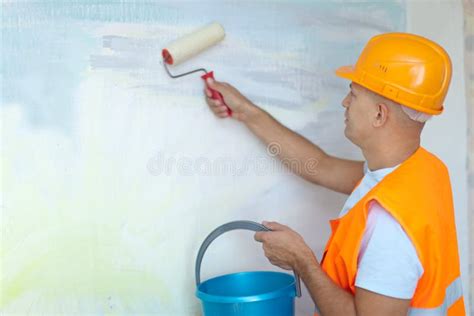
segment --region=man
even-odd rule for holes
[[[332,233],[320,263],[299,234],[277,222],[263,223],[273,231],[256,233],[255,239],[263,243],[265,254],[272,264],[294,271],[299,274],[308,289],[320,315],[377,315],[465,315],[460,276],[459,263],[451,188],[447,169],[440,160],[420,146],[420,134],[429,116],[441,113],[451,77],[451,63],[448,55],[439,45],[423,37],[404,33],[389,33],[373,37],[363,50],[355,66],[347,66],[337,69],[336,74],[351,81],[350,91],[341,104],[345,109],[345,136],[362,150],[366,162],[346,160],[330,156],[301,136],[286,128],[228,84],[208,80],[208,86],[222,93],[226,105],[233,111],[232,117],[242,122],[258,137],[266,143],[277,142],[281,145],[280,159],[297,159],[303,166],[306,159],[317,158],[319,168],[317,174],[296,168],[292,170],[313,183],[350,195],[337,219],[330,221]],[[206,88],[208,105],[219,118],[229,116],[223,102],[211,99],[210,91]]]

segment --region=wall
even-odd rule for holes
[[[468,189],[468,193],[469,197],[468,202],[469,227],[470,247],[470,262],[469,266],[470,276],[470,285],[471,289],[474,283],[473,265],[474,259],[474,250],[472,242],[474,235],[474,180],[474,113],[473,109],[474,103],[474,1],[465,0],[463,1],[464,15],[464,29],[465,59],[466,97],[468,133]],[[471,290],[470,301],[471,303],[470,315],[474,314],[473,303],[472,305],[474,292]]]
[[[160,63],[160,50],[169,42],[203,24],[218,19],[225,27],[228,35],[220,45],[173,70],[179,72],[201,66],[215,70],[217,78],[230,82],[289,127],[303,134],[332,154],[359,159],[361,153],[344,138],[341,100],[347,90],[348,83],[333,76],[333,69],[339,65],[352,63],[369,37],[381,32],[410,30],[429,36],[445,45],[455,65],[462,65],[461,26],[457,21],[463,15],[459,2],[429,2],[432,18],[426,17],[428,2],[378,2],[302,1],[248,2],[237,1],[175,2],[80,2],[51,1],[42,3],[4,1],[2,25],[2,172],[1,309],[4,314],[132,314],[186,315],[199,314],[199,303],[194,296],[194,258],[201,242],[212,229],[232,219],[277,220],[289,225],[301,233],[319,256],[329,234],[328,219],[336,216],[346,197],[306,183],[283,168],[273,155],[278,145],[266,148],[236,121],[214,119],[204,104],[201,81],[197,76],[173,80],[167,77]],[[450,168],[454,186],[464,279],[468,278],[467,260],[466,193],[465,103],[462,77],[455,72],[452,89],[448,97],[446,114],[430,122],[423,143],[442,157]],[[210,248],[203,263],[203,277],[250,269],[273,269],[263,256],[260,246],[252,241],[252,233],[236,232],[220,237]],[[298,303],[298,314],[309,314],[313,307],[307,293]],[[440,29],[439,16],[449,11],[450,17]]]

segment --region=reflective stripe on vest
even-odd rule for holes
[[[443,316],[447,314],[447,309],[457,301],[462,298],[462,284],[461,279],[462,278],[458,277],[447,287],[446,291],[446,295],[443,304],[438,307],[434,308],[411,308],[408,315],[411,316],[439,316],[437,315]]]

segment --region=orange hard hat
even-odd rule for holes
[[[348,79],[372,91],[396,102],[418,111],[430,114],[440,114],[443,110],[443,104],[451,79],[452,68],[449,56],[441,46],[432,41],[417,35],[405,33],[387,33],[372,37],[363,50],[355,66],[344,66],[337,69],[335,74],[340,77]]]

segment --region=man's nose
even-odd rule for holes
[[[350,99],[349,101],[350,94],[347,94],[345,98],[341,101],[343,102],[341,103],[344,108],[350,107],[349,106]]]

